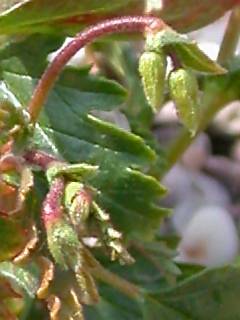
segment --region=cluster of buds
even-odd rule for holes
[[[90,252],[90,248],[95,247],[99,248],[111,256],[111,260],[118,260],[122,264],[128,264],[134,261],[124,246],[121,233],[114,228],[111,222],[110,215],[103,210],[94,199],[97,191],[83,182],[96,173],[98,167],[85,164],[77,164],[69,165],[43,152],[31,150],[18,157],[10,153],[2,156],[0,163],[2,173],[14,170],[19,178],[16,184],[17,194],[13,211],[7,213],[12,217],[22,217],[27,208],[27,201],[32,191],[34,183],[31,165],[38,166],[45,172],[49,186],[49,190],[41,206],[41,216],[44,228],[46,232],[48,249],[58,269],[67,274],[71,279],[67,295],[74,305],[72,309],[79,313],[79,319],[82,319],[82,304],[95,304],[100,300],[94,278],[97,270],[103,268],[95,259]],[[57,289],[53,296],[51,292],[56,285],[54,268],[54,264],[43,256],[39,257],[41,271],[45,270],[42,275],[42,282],[37,293],[38,298],[47,300],[50,309],[51,319],[58,319],[57,315],[65,312],[63,308],[65,296],[61,298],[61,292]],[[19,242],[16,234],[10,253],[14,263],[25,263],[38,243],[38,237],[35,224],[31,220],[28,224],[29,232],[25,235],[19,234]],[[21,228],[17,225],[12,225],[12,221],[6,221],[8,230],[12,228],[15,235]],[[4,225],[0,220],[0,229]],[[9,245],[5,255],[9,253]]]
[[[185,127],[190,131],[191,135],[195,135],[198,128],[198,120],[200,113],[200,97],[198,84],[195,72],[216,74],[220,74],[226,71],[216,63],[212,61],[198,48],[196,44],[184,36],[183,37],[167,26],[165,29],[155,33],[151,32],[147,33],[146,39],[145,50],[139,60],[139,69],[146,98],[155,113],[162,107],[166,90],[165,86],[167,74],[167,56],[171,57],[173,64],[173,68],[168,75],[168,84],[170,96],[175,103],[178,115]]]
[[[70,250],[63,250],[65,244],[60,241],[67,241],[71,248],[76,248],[75,251],[81,253],[81,248],[84,244],[101,247],[110,248],[111,260],[119,259],[120,263],[131,263],[132,259],[122,243],[122,237],[121,233],[114,229],[111,222],[110,215],[103,210],[93,199],[93,195],[96,191],[82,183],[83,176],[88,176],[96,173],[97,167],[86,164],[72,165],[68,165],[61,163],[52,163],[46,173],[49,182],[51,186],[49,192],[43,205],[42,214],[42,218],[47,230],[50,250],[56,261],[64,267],[70,266],[71,267],[81,265],[81,257],[76,258]],[[93,234],[91,234],[91,227],[94,223],[94,227]],[[95,239],[95,241],[89,241],[89,239]],[[64,256],[69,254],[69,258]],[[69,259],[74,260],[69,263]]]
[[[50,187],[42,206],[41,215],[47,234],[47,241],[49,250],[53,258],[62,270],[73,272],[80,291],[80,304],[95,304],[98,300],[98,294],[91,270],[93,260],[88,247],[99,247],[105,250],[110,250],[110,255],[112,260],[119,260],[121,264],[134,262],[132,258],[127,251],[122,242],[122,235],[111,225],[110,215],[105,212],[93,199],[95,190],[86,186],[83,182],[83,177],[91,175],[97,170],[97,167],[85,164],[73,165],[68,165],[64,163],[51,161],[47,167],[46,174]],[[93,232],[91,228],[94,224]]]

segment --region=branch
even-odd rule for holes
[[[100,37],[114,33],[131,32],[156,32],[162,29],[166,26],[164,22],[158,18],[150,16],[127,16],[125,17],[116,18],[104,21],[89,27],[80,33],[65,47],[59,53],[48,67],[39,81],[36,87],[28,107],[30,118],[32,123],[35,123],[37,119],[42,107],[46,101],[50,90],[54,84],[63,68],[72,57],[83,47]]]
[[[132,299],[140,299],[141,297],[141,290],[139,287],[132,283],[122,278],[108,270],[103,267],[94,257],[88,250],[85,250],[85,256],[88,266],[89,270],[94,277],[107,284],[115,288],[121,292],[125,295]]]

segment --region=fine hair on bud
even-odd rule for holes
[[[175,103],[177,112],[180,119],[184,126],[190,131],[191,135],[195,136],[197,129],[199,114],[199,92],[198,83],[196,77],[192,71],[187,69],[180,68],[171,72],[169,76],[169,86],[170,94],[172,99]]]
[[[166,71],[167,61],[165,53],[162,51],[157,52],[152,52],[144,52],[141,56],[139,60],[139,72],[141,76],[143,86],[145,95],[148,102],[152,108],[154,112],[158,111],[161,107],[163,103],[164,97],[164,87]]]

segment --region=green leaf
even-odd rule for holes
[[[103,17],[109,14],[115,14],[122,10],[127,6],[135,6],[139,7],[139,0],[122,0],[115,2],[110,2],[107,0],[94,0],[90,2],[86,0],[82,1],[75,0],[69,1],[60,0],[56,1],[42,0],[26,0],[24,1],[18,1],[18,5],[12,7],[8,6],[7,10],[3,10],[6,6],[3,6],[0,16],[0,29],[2,34],[23,32],[44,31],[53,31],[57,32],[65,30],[63,29],[58,29],[56,22],[69,19],[71,25],[71,18],[73,18],[73,24],[76,24],[74,17],[82,17],[87,14],[91,14],[94,18],[97,14]],[[140,7],[144,6],[141,2]]]
[[[29,296],[34,297],[39,285],[39,281],[34,271],[24,267],[20,267],[10,262],[4,262],[0,263],[0,275],[5,277],[13,281],[29,295]]]
[[[106,80],[105,84],[106,92],[90,92],[95,89],[89,86],[89,93],[72,88],[56,85],[49,98],[41,121],[43,131],[53,139],[56,145],[58,150],[64,154],[64,158],[72,162],[86,162],[88,159],[93,164],[97,164],[101,157],[109,154],[115,158],[117,154],[127,163],[146,164],[147,162],[155,159],[155,155],[153,150],[146,146],[143,140],[137,136],[117,128],[113,125],[103,121],[86,112],[94,109],[109,110],[116,108],[120,103],[124,101],[125,94],[108,94],[111,86],[111,81]],[[20,75],[7,72],[3,72],[3,76],[8,87],[16,96],[19,101],[24,105],[30,98],[35,82],[29,77],[24,77]],[[77,79],[79,84],[83,83],[88,80],[79,74]],[[113,82],[113,90],[115,90],[115,85]],[[66,121],[70,124],[66,127]],[[95,81],[101,81],[100,79]]]
[[[101,299],[99,304],[92,308],[86,308],[86,320],[112,319],[121,320],[129,320],[133,319],[140,320],[152,320],[161,319],[155,309],[155,305],[149,306],[154,300],[148,295],[161,289],[169,286],[168,282],[164,279],[165,275],[165,271],[171,273],[172,277],[176,276],[179,272],[179,270],[170,259],[172,252],[168,249],[165,248],[161,242],[147,243],[137,241],[133,241],[131,248],[131,253],[137,262],[130,266],[121,266],[117,263],[110,263],[106,258],[101,260],[102,264],[108,269],[140,287],[142,291],[142,295],[139,300],[135,301],[130,299],[111,287],[106,285],[100,285],[100,295]],[[165,314],[169,311],[176,315],[176,312],[165,306],[160,306],[159,302],[155,300],[154,304],[156,304],[157,310],[164,310]]]
[[[97,118],[91,112],[95,110],[113,110],[126,100],[126,92],[118,83],[99,77],[95,77],[81,71],[68,69],[64,73],[50,95],[36,131],[37,139],[37,147],[47,150],[53,150],[66,160],[73,163],[86,162],[90,164],[99,166],[99,174],[88,182],[99,190],[99,200],[103,207],[108,210],[117,226],[129,236],[144,236],[149,238],[158,227],[162,217],[166,215],[166,211],[158,207],[156,202],[165,192],[164,188],[160,186],[159,182],[152,177],[135,170],[141,168],[147,169],[156,161],[156,153],[147,145],[143,139],[136,135],[118,128]],[[16,52],[15,56],[16,66],[15,73],[13,63],[11,71],[2,70],[2,77],[8,89],[22,105],[27,105],[36,81],[32,78],[30,69],[21,73],[22,67],[26,65],[25,59],[30,60],[30,58],[19,54],[18,46],[14,44]],[[31,59],[42,65],[46,58],[46,54],[38,53]],[[30,51],[34,43],[33,38],[25,49]],[[6,55],[4,48],[0,55]],[[49,51],[45,48],[43,52]]]
[[[68,33],[77,32],[81,28],[87,24],[96,22],[100,19],[112,17],[119,15],[143,14],[146,4],[144,0],[121,0],[109,2],[108,0],[93,0],[90,2],[87,0],[74,0],[68,1],[60,0],[56,1],[42,0],[1,0],[0,9],[0,30],[1,34],[7,34],[43,32],[59,33],[60,32]],[[159,9],[153,11],[153,14],[160,17],[170,25],[177,30],[186,32],[197,29],[212,22],[223,15],[226,11],[231,9],[237,3],[236,0],[219,0],[213,5],[209,0],[202,0],[200,4],[194,0],[173,0],[169,1],[164,1]]]
[[[180,314],[179,319],[185,319],[185,315],[189,319],[205,320],[206,316],[210,319],[217,319],[222,320],[237,319],[240,311],[239,301],[240,287],[239,283],[237,280],[240,275],[240,268],[239,263],[216,269],[205,269],[182,281],[176,286],[173,288],[162,290],[151,296],[156,300],[168,308],[172,309]],[[176,317],[168,317],[164,316],[160,319],[170,319],[175,320]]]
[[[31,74],[32,77],[39,77],[42,73],[44,69],[47,65],[47,55],[60,47],[64,39],[63,37],[59,37],[51,36],[48,37],[39,35],[37,36],[35,35],[20,41],[7,41],[1,46],[0,51],[1,70],[3,70],[23,75],[27,75]],[[41,48],[41,52],[39,52],[39,48]],[[41,54],[41,59],[38,58]],[[37,60],[33,59],[34,56]],[[26,49],[30,47],[30,50]]]
[[[85,307],[85,314],[86,320],[103,320],[107,319],[122,320],[142,320],[142,313],[138,303],[135,301],[128,298],[117,291],[110,287],[105,285],[101,285],[100,290],[100,296],[101,298],[99,303],[95,306],[89,307]]]
[[[101,204],[111,215],[114,223],[123,231],[125,236],[151,238],[157,228],[162,220],[168,213],[165,209],[158,207],[156,203],[157,199],[165,193],[165,189],[161,186],[157,180],[150,176],[145,175],[138,171],[128,168],[126,168],[119,163],[115,163],[110,158],[109,161],[100,168],[99,175],[91,183],[102,192],[98,195],[98,200]]]
[[[204,53],[199,49],[196,43],[189,43],[187,44],[174,44],[173,47],[175,50],[177,55],[184,66],[189,67],[197,71],[203,72],[207,73],[218,74],[226,73],[226,69],[225,69],[218,64],[212,60]]]
[[[143,296],[138,305],[109,287],[101,286],[100,292],[102,299],[100,305],[87,311],[87,320],[111,318],[110,316],[114,316],[114,319],[125,320],[131,319],[148,320],[154,320],[158,319],[165,320],[189,320],[193,319],[200,320],[205,320],[206,318],[224,320],[237,319],[240,311],[239,302],[240,285],[237,280],[240,274],[240,268],[239,263],[219,268],[198,270],[198,268],[193,268],[191,272],[185,272],[185,278],[179,281],[177,285],[171,286],[165,284],[158,275],[157,271],[148,264],[138,257],[137,261],[135,266],[125,268],[119,275],[124,275],[131,281],[133,280],[144,287],[152,280],[154,285],[149,287]],[[111,269],[114,271],[119,270],[119,266],[115,266]],[[134,269],[131,273],[131,268]]]
[[[146,296],[145,301],[143,307],[143,320],[154,320],[158,319],[165,320],[191,320],[190,318],[185,316],[185,315],[178,312],[178,311],[168,307],[168,306],[163,305],[157,301],[152,298]]]

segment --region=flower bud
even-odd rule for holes
[[[68,210],[69,215],[72,222],[74,226],[80,226],[85,222],[89,215],[91,203],[92,201],[90,192],[88,192],[82,183],[76,182],[71,182],[66,186],[65,191],[65,205]]]
[[[148,51],[150,52],[144,52],[141,56],[139,60],[139,71],[142,78],[142,82],[146,98],[151,107],[156,111],[160,108],[163,102],[164,94],[164,83],[165,79],[166,69],[167,62],[166,57],[162,50],[157,53]]]
[[[64,219],[60,219],[50,224],[48,224],[46,229],[47,231],[47,236],[48,246],[51,253],[54,259],[60,266],[66,270],[70,268],[75,271],[81,266],[82,262],[81,254],[82,248],[82,244],[81,244],[75,231]]]
[[[53,179],[52,184],[48,193],[43,203],[42,208],[42,219],[44,223],[46,229],[47,235],[47,240],[49,249],[55,261],[65,269],[71,268],[74,271],[80,268],[82,264],[82,245],[78,238],[76,231],[69,225],[65,219],[64,214],[64,210],[62,206],[62,200],[65,186],[64,179],[60,177]]]
[[[191,135],[195,135],[198,127],[199,109],[199,95],[198,97],[199,92],[197,80],[193,73],[189,70],[183,69],[182,68],[175,71],[171,72],[169,79],[169,84],[170,94],[176,105],[177,111],[180,119],[186,128],[190,131]]]

